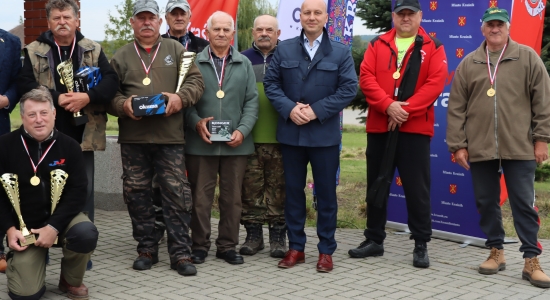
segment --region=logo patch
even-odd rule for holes
[[[458,58],[462,58],[464,55],[464,49],[462,48],[457,48],[456,51],[456,57]]]
[[[534,17],[538,15],[542,18],[542,12],[545,8],[545,6],[542,0],[524,0],[526,9],[529,14],[530,15]]]
[[[490,0],[489,3],[489,8],[494,8],[498,7],[498,1],[496,0]]]
[[[166,65],[170,65],[174,64],[174,61],[170,54],[169,55],[165,57],[164,62],[165,60]]]
[[[437,1],[430,1],[430,10],[434,10],[433,11],[437,9],[438,5]]]
[[[53,167],[56,166],[62,166],[66,165],[63,163],[65,163],[65,159],[58,159],[60,160],[55,160],[54,162],[49,164],[49,166]]]
[[[465,26],[466,24],[466,18],[465,16],[462,16],[458,17],[458,25],[461,26]]]
[[[400,176],[396,177],[396,185],[401,186],[402,186],[402,181],[400,177],[398,177]]]
[[[429,34],[430,36],[435,38],[436,36],[436,32],[430,32]]]
[[[456,194],[457,192],[457,185],[455,184],[450,184],[450,193],[452,194]]]

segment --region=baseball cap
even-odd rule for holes
[[[418,0],[397,0],[394,7],[393,12],[398,12],[404,9],[408,9],[417,12],[421,10],[421,8],[420,4]]]
[[[134,16],[142,12],[147,11],[157,15],[159,14],[159,8],[157,2],[153,0],[138,0],[134,3],[133,16]]]
[[[169,0],[166,6],[166,12],[168,13],[172,12],[173,9],[178,8],[182,9],[183,11],[188,12],[190,11],[190,6],[187,0]]]
[[[492,8],[488,8],[485,12],[482,18],[482,22],[487,22],[493,20],[499,20],[505,22],[509,22],[509,16],[507,10],[496,7]]]

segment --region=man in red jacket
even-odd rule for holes
[[[370,189],[381,172],[382,161],[387,150],[386,146],[390,131],[398,130],[398,138],[391,173],[396,166],[402,181],[407,204],[408,218],[408,227],[412,233],[411,238],[415,240],[415,247],[413,253],[413,266],[424,268],[429,266],[427,243],[431,238],[430,177],[430,141],[434,131],[434,111],[433,104],[443,90],[447,71],[446,57],[443,46],[437,39],[430,37],[420,25],[422,18],[421,7],[417,0],[397,0],[392,15],[394,29],[372,40],[365,54],[360,70],[360,86],[369,105],[367,121],[367,185]],[[366,240],[357,247],[348,251],[350,257],[359,258],[374,256],[382,256],[384,252],[383,243],[386,236],[385,229],[387,218],[387,202],[378,207],[367,201],[367,227],[364,233]],[[408,92],[408,98],[400,96]]]

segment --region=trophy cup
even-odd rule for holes
[[[64,171],[60,169],[55,169],[50,172],[51,178],[51,214],[52,216],[58,203],[61,197],[62,192],[65,185],[67,181],[69,175]],[[58,244],[58,238],[55,239],[54,244]]]
[[[62,62],[57,66],[57,70],[61,78],[62,83],[64,84],[67,89],[69,93],[74,91],[74,82],[73,65],[71,59],[66,61]],[[73,120],[75,125],[78,126],[82,125],[88,122],[89,120],[87,115],[83,114],[79,111],[73,113]]]
[[[25,224],[23,220],[21,212],[20,203],[18,183],[18,175],[11,173],[4,173],[0,178],[0,180],[13,207],[18,217],[20,225],[20,230],[24,237],[26,241],[25,243],[20,242],[22,247],[30,245],[35,243],[36,239],[35,235],[30,233]]]
[[[186,75],[187,75],[189,70],[194,62],[196,58],[196,53],[192,52],[183,52],[180,57],[180,64],[178,72],[178,81],[175,92],[177,93],[185,79]]]

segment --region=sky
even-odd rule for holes
[[[116,12],[115,5],[121,5],[123,0],[80,0],[81,5],[81,9],[84,13],[81,14],[81,32],[88,38],[98,41],[102,41],[105,37],[104,33],[105,27],[108,21],[108,17],[109,10],[113,16]],[[0,0],[0,28],[8,31],[19,24],[20,17],[23,17],[24,11],[23,6],[24,0]],[[362,20],[355,17],[354,24],[354,35],[375,34],[369,30],[362,25]],[[169,0],[157,0],[159,7],[164,8]],[[274,4],[279,0],[268,0]]]

